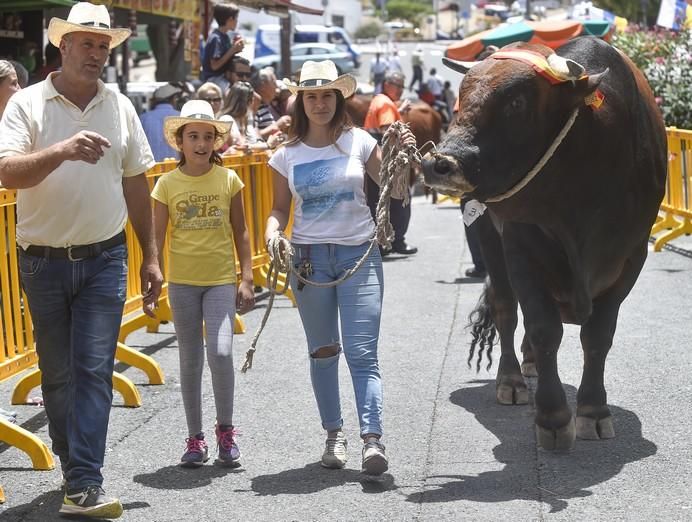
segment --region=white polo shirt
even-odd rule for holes
[[[125,95],[111,91],[99,80],[97,94],[83,111],[59,93],[52,84],[53,72],[46,80],[19,91],[10,98],[0,122],[0,157],[31,154],[70,137],[83,130],[93,131],[105,137],[111,144],[111,148],[104,148],[105,155],[94,165],[81,161],[65,161],[35,187],[17,190],[17,243],[24,248],[29,245],[60,247],[89,244],[105,240],[117,234],[124,228],[127,218],[127,210],[122,187],[122,178],[142,174],[156,163],[133,105]]]

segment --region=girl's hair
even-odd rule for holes
[[[242,81],[234,83],[229,90],[224,106],[220,113],[224,115],[229,115],[237,122],[240,120],[244,121],[247,115],[252,99],[254,95],[254,91],[250,83]]]
[[[210,164],[215,164],[221,166],[223,162],[220,154],[215,150],[213,150],[210,156]],[[183,131],[186,125],[183,125],[177,129],[175,136],[178,143],[182,143],[183,137]],[[180,159],[177,165],[179,167],[185,165],[186,159],[184,154],[182,150],[180,152]],[[224,136],[217,131],[216,127],[212,126],[214,129],[215,136],[215,140],[220,136]]]
[[[288,133],[289,138],[285,145],[290,146],[302,141],[307,135],[310,122],[305,112],[303,97],[305,91],[299,91],[294,102],[292,120]],[[353,127],[352,121],[346,110],[346,101],[341,91],[335,90],[337,100],[335,113],[329,125],[329,133],[330,141],[335,144],[342,132],[349,130]]]
[[[8,77],[13,73],[17,74],[14,67],[10,62],[6,60],[0,60],[0,82],[4,81]]]

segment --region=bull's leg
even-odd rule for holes
[[[615,434],[611,415],[607,403],[607,395],[604,385],[604,374],[606,357],[612,345],[620,305],[632,288],[640,272],[646,257],[647,245],[643,244],[635,255],[626,262],[621,276],[613,287],[593,301],[593,308],[591,316],[581,329],[581,340],[584,356],[584,366],[582,378],[577,397],[577,407],[576,428],[578,438],[591,440],[613,438]]]
[[[522,375],[515,352],[514,337],[517,324],[517,301],[515,297],[508,278],[501,241],[487,213],[478,220],[479,236],[483,258],[488,272],[490,276],[491,284],[488,288],[488,299],[490,303],[492,317],[499,334],[501,347],[501,353],[496,380],[496,397],[499,404],[528,404],[528,390]]]
[[[511,238],[504,241],[505,253],[511,280],[522,309],[527,340],[533,350],[538,376],[535,397],[536,413],[535,417],[537,441],[541,447],[550,450],[563,450],[572,448],[575,440],[575,424],[558,374],[557,355],[563,333],[562,323],[558,307],[545,283],[544,274],[540,258],[527,255],[530,249],[525,248],[523,238],[534,242],[537,237],[532,226],[513,223],[505,223],[505,238]]]
[[[521,364],[521,372],[523,376],[528,377],[537,377],[538,375],[536,368],[535,357],[534,359],[533,351],[527,336],[525,335],[522,341],[521,348],[523,356],[523,360]]]

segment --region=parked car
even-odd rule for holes
[[[325,43],[308,43],[304,44],[297,44],[291,47],[291,63],[292,73],[302,68],[303,63],[309,60],[315,61],[330,60],[335,63],[338,73],[342,74],[350,72],[355,69],[355,65],[353,57],[350,52],[340,49],[337,45]],[[277,73],[277,77],[281,78],[289,75],[281,71],[281,58],[279,54],[272,54],[255,58],[252,63],[255,67],[260,68],[270,66],[274,68]]]

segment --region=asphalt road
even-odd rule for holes
[[[401,521],[508,520],[680,521],[692,519],[690,429],[692,425],[689,294],[692,289],[692,258],[669,250],[650,254],[640,279],[621,309],[619,327],[607,366],[606,381],[617,437],[607,441],[577,441],[574,451],[555,455],[536,448],[531,406],[499,406],[494,399],[494,369],[477,373],[465,365],[469,337],[464,327],[482,286],[461,276],[470,263],[457,207],[448,203],[436,206],[417,196],[408,240],[421,248],[416,256],[385,259],[385,297],[380,350],[385,392],[385,439],[392,467],[380,483],[365,482],[360,474],[360,455],[352,390],[348,372],[342,360],[341,384],[350,459],[345,470],[325,470],[319,466],[323,437],[309,382],[307,353],[297,311],[286,298],[279,298],[260,340],[252,371],[237,375],[235,422],[239,428],[243,467],[235,471],[208,465],[193,471],[177,467],[186,435],[177,374],[177,347],[172,325],[163,325],[159,334],[134,333],[127,343],[153,356],[165,371],[166,385],[150,387],[141,371],[118,364],[118,368],[138,385],[144,406],[128,410],[117,395],[112,413],[105,470],[107,492],[123,499],[126,521],[243,521],[374,520]],[[54,521],[61,500],[59,471],[32,471],[28,457],[16,449],[0,445],[0,480],[8,499],[0,510],[1,521]],[[582,360],[576,327],[567,325],[559,358],[560,371],[568,398],[574,404]],[[266,300],[246,316],[247,333],[235,337],[234,353],[238,369],[266,306]],[[48,442],[45,413],[37,406],[17,406],[20,423]],[[213,433],[214,412],[209,375],[205,369],[204,418],[207,431]],[[7,407],[13,380],[0,384],[0,407]]]

